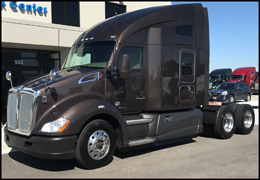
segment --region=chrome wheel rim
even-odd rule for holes
[[[250,128],[253,122],[253,117],[251,111],[247,110],[244,115],[244,125],[247,129]]]
[[[247,101],[250,101],[250,95],[247,95]]]
[[[227,113],[224,118],[223,124],[224,128],[224,130],[228,133],[232,131],[234,124],[234,119],[232,114],[231,113]]]
[[[95,160],[99,160],[105,157],[109,150],[110,146],[110,140],[108,135],[105,131],[101,130],[97,130],[89,137],[88,146],[88,152],[92,159],[93,158]]]

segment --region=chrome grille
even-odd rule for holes
[[[18,129],[21,131],[26,132],[28,133],[30,129],[30,125],[32,118],[32,109],[34,96],[30,94],[24,94],[22,93],[21,95],[19,109],[19,125]]]
[[[8,99],[7,112],[7,126],[8,130],[12,131],[12,132],[24,135],[30,135],[35,123],[36,111],[37,111],[38,99],[39,93],[35,90],[31,88],[26,88],[22,86],[23,87],[17,88],[11,88],[9,91]],[[21,93],[19,94],[17,96],[17,93]]]
[[[16,114],[17,98],[17,94],[15,93],[10,94],[8,96],[7,111],[7,119],[8,127],[12,129],[16,129]]]
[[[219,96],[221,94],[219,93],[212,93],[212,96]]]

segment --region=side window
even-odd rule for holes
[[[116,66],[117,70],[119,67],[119,62],[121,53],[122,54],[128,54],[129,56],[130,65],[130,69],[142,68],[143,66],[143,48],[139,47],[123,47],[120,51],[118,55]]]
[[[194,74],[194,58],[193,54],[189,53],[183,53],[181,59],[181,72],[182,76],[193,76]]]
[[[192,36],[193,34],[192,25],[182,25],[184,26],[180,26],[176,27],[176,34],[181,35],[188,36]]]

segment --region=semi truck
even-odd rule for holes
[[[123,150],[132,147],[142,147],[146,145],[160,145],[165,143],[197,137],[204,129],[204,125],[212,126],[215,137],[225,139],[231,138],[235,131],[242,134],[249,134],[253,130],[255,118],[253,108],[249,105],[230,104],[212,105],[209,101],[209,32],[207,8],[198,3],[193,4],[162,6],[148,8],[119,15],[103,21],[84,32],[75,41],[65,61],[60,70],[51,70],[49,74],[34,79],[15,86],[12,86],[11,71],[6,72],[6,77],[11,83],[11,87],[8,94],[7,113],[7,123],[4,129],[5,142],[8,146],[36,157],[48,159],[75,159],[83,168],[90,169],[97,168],[107,165],[111,160],[116,149]]]
[[[223,82],[225,82],[229,80],[230,78],[231,72],[232,74],[232,69],[228,68],[225,68],[221,69],[216,69],[212,71],[209,75],[209,89],[213,89],[217,87],[217,86]]]
[[[254,80],[254,84],[251,89],[252,93],[255,94],[259,94],[259,72],[256,72],[256,76]]]
[[[254,86],[255,74],[255,67],[241,67],[236,69],[232,72],[229,82],[234,82],[243,81],[247,83],[251,89],[251,90],[255,89],[253,88]]]

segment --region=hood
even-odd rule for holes
[[[48,86],[52,84],[54,84],[69,78],[77,76],[82,77],[82,75],[86,74],[100,70],[101,69],[88,68],[84,68],[77,67],[73,68],[68,68],[56,71],[57,76],[54,82],[51,82],[50,78],[48,78]],[[23,83],[24,86],[27,87],[39,90],[40,89],[44,88],[45,86],[46,81],[46,77],[50,75],[48,74],[43,76],[42,76],[35,79],[24,82]]]
[[[210,93],[223,93],[221,92],[226,91],[230,94],[231,93],[233,93],[233,89],[214,89],[210,90]]]
[[[213,89],[209,91],[212,93],[220,93],[227,90],[223,89]]]
[[[226,91],[230,92],[232,90],[228,89],[213,89],[209,91],[212,93],[223,93],[221,92]]]

